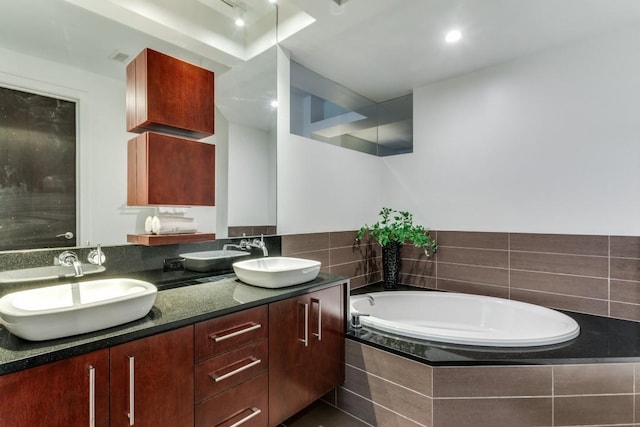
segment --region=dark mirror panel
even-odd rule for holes
[[[4,87],[0,87],[0,250],[76,246],[76,102]]]

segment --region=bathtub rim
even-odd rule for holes
[[[478,347],[503,348],[516,348],[546,346],[564,343],[574,339],[580,335],[580,325],[573,318],[558,310],[538,305],[520,301],[488,296],[457,292],[437,292],[437,296],[452,300],[459,299],[472,299],[487,302],[491,304],[506,304],[510,306],[521,308],[527,312],[540,314],[559,321],[565,321],[569,323],[571,328],[565,332],[548,337],[531,338],[527,339],[515,338],[510,339],[485,337],[479,334],[474,337],[459,335],[459,336],[440,333],[434,328],[425,328],[431,331],[428,335],[419,327],[374,316],[362,317],[360,321],[364,327],[367,327],[403,337],[419,339],[441,343],[462,345]],[[392,291],[385,290],[374,293],[392,296],[396,291],[414,296],[425,292],[412,290]],[[350,313],[358,311],[352,306],[351,296],[364,298],[366,294],[351,295],[348,305]]]
[[[347,339],[362,343],[431,366],[483,366],[506,365],[557,365],[607,363],[640,363],[640,322],[612,318],[563,310],[554,309],[573,318],[580,326],[583,333],[575,339],[565,343],[547,346],[503,349],[499,352],[497,348],[440,343],[414,339],[407,339],[367,329],[354,330],[347,319],[345,323]],[[384,290],[381,282],[360,287],[350,290],[350,295],[378,292]],[[399,290],[442,292],[446,291],[405,285],[400,285]]]

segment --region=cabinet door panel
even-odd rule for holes
[[[111,348],[111,426],[130,426],[130,413],[133,412],[134,426],[174,427],[193,426],[194,419],[193,412],[194,392],[193,369],[194,365],[193,348],[193,326],[188,327],[160,334],[117,346]],[[132,392],[133,401],[131,405]]]
[[[269,425],[274,426],[288,418],[310,403],[309,387],[313,377],[308,366],[308,346],[304,342],[305,334],[308,330],[305,324],[308,320],[309,312],[309,298],[301,297],[276,302],[269,305],[269,373],[270,377],[269,386]]]
[[[91,371],[94,376],[95,427],[109,427],[109,353],[107,349],[78,356],[0,377],[0,426],[21,427],[90,426]]]
[[[344,383],[344,329],[343,286],[336,286],[310,295],[311,307],[311,318],[310,325],[312,331],[310,341],[314,377],[312,393],[315,399],[323,395],[338,385]]]

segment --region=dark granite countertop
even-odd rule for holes
[[[179,281],[166,281],[158,284],[159,290],[154,306],[146,317],[123,325],[90,333],[59,339],[36,342],[24,340],[8,332],[4,327],[0,327],[0,375],[2,375],[112,346],[238,311],[303,294],[331,286],[337,282],[347,280],[344,277],[322,273],[313,281],[300,285],[277,289],[269,289],[250,286],[239,282],[233,273],[210,277],[183,278],[182,285],[187,281],[187,286],[175,287]],[[135,276],[154,282],[153,278],[162,276],[166,279],[166,275],[152,273],[148,275],[140,274]]]
[[[511,348],[481,347],[441,343],[396,336],[364,327],[358,330],[349,328],[347,334],[348,338],[421,362],[434,366],[489,365],[536,365],[640,362],[640,323],[572,312],[562,311],[577,321],[581,329],[580,336],[565,343],[546,346]],[[377,284],[355,289],[352,295],[382,291],[381,285]],[[401,286],[398,290],[410,290],[433,291],[425,289],[407,286]]]

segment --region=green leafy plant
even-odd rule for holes
[[[437,244],[428,233],[428,229],[420,225],[413,225],[413,215],[406,211],[398,211],[384,206],[378,215],[382,218],[373,225],[365,225],[358,230],[357,236],[356,240],[360,240],[367,234],[376,240],[383,247],[392,242],[396,242],[402,244],[409,242],[413,243],[416,248],[423,248],[427,256],[436,252]]]

